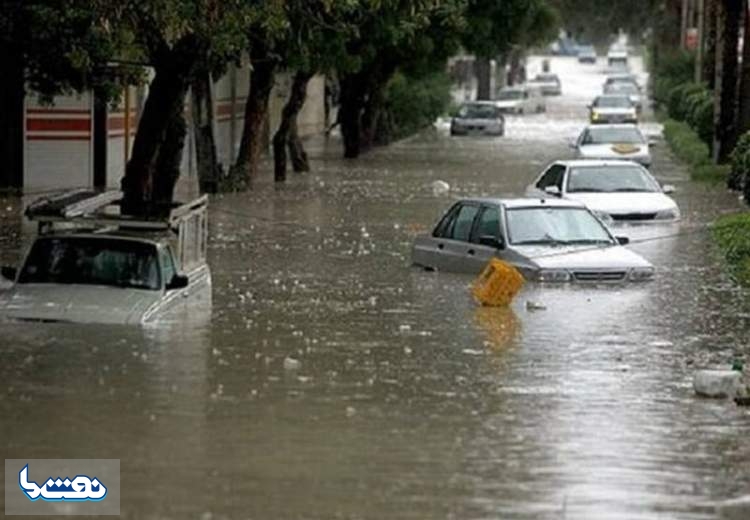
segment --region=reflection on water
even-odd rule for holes
[[[658,266],[654,282],[631,286],[590,287],[526,285],[510,309],[478,308],[469,294],[472,278],[409,268],[410,245],[418,229],[427,229],[456,196],[512,193],[523,190],[545,163],[569,154],[566,143],[585,118],[584,97],[599,91],[603,76],[594,69],[579,69],[573,60],[553,60],[553,69],[588,95],[550,100],[549,114],[509,119],[507,139],[452,139],[436,130],[355,161],[340,161],[338,148],[311,143],[315,174],[295,177],[281,188],[262,178],[254,192],[212,199],[210,258],[213,272],[213,305],[145,328],[3,324],[0,362],[0,440],[6,458],[121,458],[125,518],[408,518],[599,519],[714,518],[707,504],[746,492],[750,484],[750,415],[728,403],[694,399],[690,385],[692,369],[747,355],[750,311],[747,295],[727,281],[703,227],[717,215],[740,207],[731,193],[690,183],[661,147],[655,147],[654,175],[676,185],[684,221],[674,226],[634,227],[621,231],[635,241],[633,248]],[[440,178],[454,187],[451,195],[435,197],[429,185]],[[21,241],[2,242],[2,257],[12,260]],[[527,310],[526,301],[541,303],[544,310]],[[286,357],[300,362],[291,369]]]

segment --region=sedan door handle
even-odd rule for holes
[[[439,243],[437,247],[442,250],[444,247],[445,246],[441,243]]]
[[[468,255],[474,256],[473,255],[475,254],[475,250],[473,249],[469,249],[468,251]]]

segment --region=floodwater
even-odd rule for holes
[[[726,277],[705,227],[720,214],[740,210],[740,202],[723,188],[691,183],[661,142],[654,148],[656,176],[674,186],[684,219],[679,225],[619,230],[634,239],[652,238],[632,246],[658,267],[654,282],[635,286],[542,288],[527,284],[510,309],[479,308],[469,295],[470,277],[421,271],[409,266],[409,247],[416,233],[428,229],[455,196],[520,193],[548,161],[571,156],[567,143],[584,126],[585,106],[604,82],[602,67],[581,66],[569,59],[554,59],[551,68],[562,75],[565,96],[549,100],[549,113],[510,119],[506,138],[449,138],[444,126],[352,161],[341,161],[338,147],[312,143],[313,171],[278,188],[265,176],[253,192],[212,199],[210,261],[213,272],[213,307],[158,326],[139,329],[16,324],[3,324],[0,357],[0,446],[6,458],[116,458],[121,460],[123,517],[151,519],[715,519],[714,504],[750,490],[750,412],[729,402],[695,398],[691,385],[692,370],[749,356],[750,302]],[[0,245],[4,261],[15,259],[20,239],[6,234]],[[450,195],[434,197],[429,184],[438,178],[453,186]],[[545,305],[545,310],[526,310],[528,301]]]

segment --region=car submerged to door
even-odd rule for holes
[[[170,312],[198,300],[210,300],[211,273],[206,262],[207,200],[205,196],[183,205],[174,205],[163,218],[130,218],[113,214],[112,208],[122,195],[118,192],[98,194],[81,190],[31,204],[26,213],[28,218],[39,223],[39,231],[19,270],[8,266],[2,268],[2,277],[11,283],[7,289],[0,291],[0,319],[19,321],[116,324],[144,324],[156,322]]]
[[[675,189],[668,185],[663,186],[644,168],[638,164],[630,161],[608,161],[574,160],[572,161],[557,161],[547,167],[527,190],[528,196],[554,196],[583,203],[596,214],[617,222],[645,223],[654,222],[672,222],[680,219],[680,211],[675,201],[667,195]]]
[[[451,121],[450,134],[454,136],[459,136],[473,134],[481,134],[499,136],[503,136],[505,131],[505,121],[500,109],[492,102],[474,102],[470,103],[464,103]]]
[[[412,248],[412,263],[426,269],[479,274],[491,258],[496,257],[514,266],[529,280],[543,282],[638,282],[652,279],[654,272],[653,266],[639,255],[622,246],[628,242],[626,237],[616,238],[592,212],[579,202],[556,199],[525,198],[517,199],[476,198],[460,200],[451,207],[438,222],[431,234],[417,237]]]

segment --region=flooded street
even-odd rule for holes
[[[750,411],[730,402],[695,398],[691,382],[694,369],[750,358],[750,299],[727,278],[706,228],[718,215],[742,210],[739,200],[721,187],[691,182],[661,140],[653,150],[656,178],[672,185],[684,219],[677,225],[617,229],[658,270],[652,283],[601,287],[527,285],[509,309],[477,307],[468,290],[473,277],[410,268],[410,246],[417,233],[428,230],[456,196],[520,194],[548,162],[573,156],[568,144],[586,124],[586,104],[601,90],[604,69],[563,58],[552,60],[552,71],[561,75],[564,96],[548,99],[548,113],[509,118],[505,138],[450,138],[444,125],[353,161],[343,161],[338,143],[311,142],[312,174],[290,176],[289,184],[278,187],[265,175],[252,193],[220,196],[211,200],[209,259],[213,275],[213,307],[144,329],[26,323],[0,325],[0,444],[6,458],[120,458],[123,517],[150,519],[702,519],[715,518],[713,503],[746,494],[750,488]],[[2,260],[17,261],[20,240],[0,242]],[[430,186],[436,179],[450,183],[452,193],[435,197]],[[527,310],[527,301],[544,305],[544,310]],[[531,60],[529,74],[539,72],[539,60]],[[656,134],[659,126],[648,122],[645,133]]]

